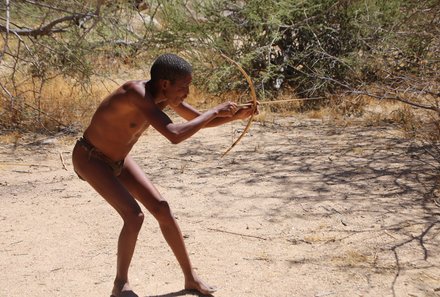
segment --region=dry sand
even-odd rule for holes
[[[154,130],[142,137],[132,154],[170,203],[181,227],[194,265],[202,278],[220,288],[215,297],[374,296],[440,296],[440,209],[435,202],[435,172],[430,161],[420,154],[424,152],[402,139],[397,131],[390,127],[335,127],[317,120],[288,118],[269,123],[255,124],[248,135],[223,160],[219,156],[230,144],[232,134],[243,127],[242,122],[202,131],[191,139],[177,146],[170,144]],[[3,272],[0,282],[0,297],[23,296],[109,296],[115,271],[116,243],[121,221],[109,205],[73,173],[70,157],[74,139],[65,137],[47,141],[20,141],[16,144],[0,143],[0,182],[1,200],[0,223],[0,267]],[[153,218],[147,214],[130,271],[132,285],[141,297],[192,296],[183,290],[183,277]],[[60,154],[64,157],[66,169],[62,165]]]

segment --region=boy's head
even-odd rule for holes
[[[176,55],[167,53],[160,56],[155,60],[150,70],[151,82],[157,82],[162,79],[163,80],[169,80],[172,84],[178,79],[193,73],[192,72],[192,67],[187,61],[180,57]]]

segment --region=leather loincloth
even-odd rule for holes
[[[123,168],[124,162],[124,160],[114,161],[108,157],[103,153],[93,146],[86,138],[82,137],[78,139],[76,144],[81,146],[87,151],[89,155],[89,159],[94,158],[104,162],[105,164],[109,166],[115,176],[119,176],[121,173]],[[76,172],[79,177],[79,178],[83,179],[80,175]]]

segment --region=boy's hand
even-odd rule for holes
[[[253,104],[252,102],[247,102],[249,103],[243,104],[238,106],[238,109],[235,115],[234,116],[238,119],[245,119],[251,116],[253,112],[256,116],[257,115],[259,114],[259,110],[258,106],[259,102],[257,102],[257,106],[254,112],[252,108]]]
[[[218,113],[218,117],[231,117],[235,115],[238,109],[238,107],[236,103],[232,102],[226,102],[219,105],[214,109],[216,109]]]

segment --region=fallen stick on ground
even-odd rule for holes
[[[59,153],[59,154],[63,167],[63,169],[67,171],[68,170],[65,164],[64,159],[62,155],[62,152]]]
[[[261,237],[252,235],[248,235],[234,232],[222,230],[221,229],[209,228],[208,229],[208,230],[220,232],[234,235],[238,235],[238,236],[254,238],[262,240],[268,240],[265,238]]]

